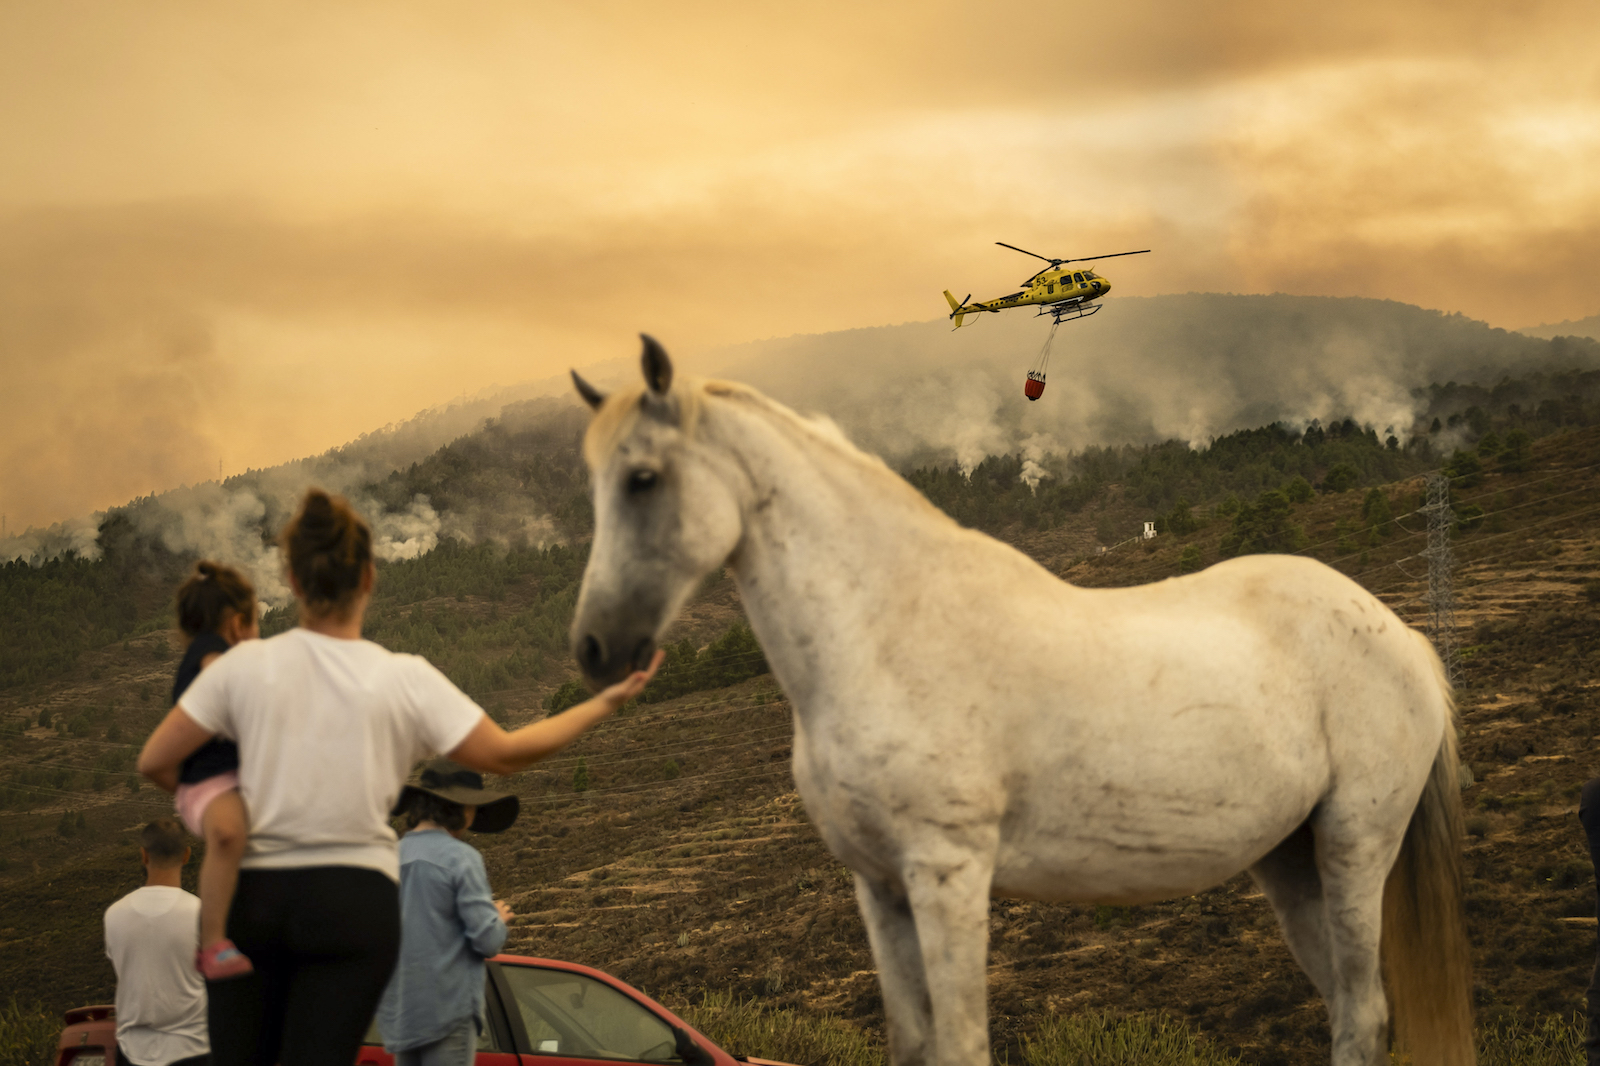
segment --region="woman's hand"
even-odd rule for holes
[[[199,726],[180,706],[174,706],[147,741],[138,758],[137,770],[158,787],[169,793],[175,792],[179,782],[178,773],[183,761],[215,735]]]
[[[594,698],[611,704],[613,712],[638,695],[658,671],[664,659],[664,649],[657,649],[648,667],[643,670],[635,671],[621,681],[606,688]]]
[[[565,711],[508,733],[486,715],[447,757],[466,767],[488,773],[505,774],[519,771],[567,746],[595,724],[615,713],[622,705],[639,694],[659,668],[665,653],[658,649],[648,667],[607,688],[597,695]]]

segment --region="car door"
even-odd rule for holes
[[[507,1014],[500,1003],[500,993],[492,977],[486,972],[485,1003],[488,1026],[479,1035],[475,1062],[476,1066],[521,1066],[513,1038],[507,1023]],[[370,1026],[356,1060],[357,1066],[393,1066],[393,1058],[382,1045],[382,1035],[375,1017]]]
[[[598,1062],[636,1063],[651,1066],[684,1066],[679,1031],[671,1020],[614,985],[575,970],[511,961],[491,962],[490,973],[506,1009],[506,1019],[524,1066],[594,1066]],[[711,1047],[689,1048],[690,1057],[704,1066],[726,1059]]]

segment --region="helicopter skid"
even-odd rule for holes
[[[1050,314],[1056,324],[1063,322],[1087,317],[1096,313],[1100,310],[1102,305],[1095,303],[1073,303],[1048,305],[1041,307],[1035,317]]]

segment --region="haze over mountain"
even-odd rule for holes
[[[857,443],[898,467],[953,462],[969,469],[988,455],[1020,454],[1032,462],[1098,445],[1144,444],[1173,438],[1199,446],[1221,433],[1280,421],[1296,425],[1345,417],[1408,440],[1431,381],[1492,382],[1507,374],[1600,367],[1600,342],[1538,339],[1397,302],[1352,298],[1191,294],[1116,300],[1098,315],[1059,328],[1046,394],[1035,404],[1021,396],[1022,376],[1050,331],[1046,320],[1015,313],[981,317],[977,325],[954,332],[944,320],[758,341],[680,360],[680,370],[747,381],[799,410],[830,416]],[[471,514],[445,511],[424,493],[401,499],[371,486],[493,419],[575,438],[584,419],[565,375],[435,408],[327,453],[227,479],[171,488],[120,508],[139,529],[175,552],[220,556],[252,571],[268,604],[286,599],[270,537],[308,484],[348,494],[373,520],[380,558],[409,558],[432,549],[441,538],[561,540],[557,522],[534,510],[549,503],[505,484],[485,487]],[[44,559],[69,549],[92,556],[100,515],[0,538],[0,559]],[[602,389],[633,384],[638,368],[630,357],[584,369]]]
[[[1560,336],[1571,336],[1588,337],[1592,339],[1600,339],[1600,313],[1582,319],[1565,321],[1525,328],[1518,332],[1537,338],[1550,339]]]
[[[1600,366],[1600,344],[1541,341],[1466,318],[1381,299],[1275,296],[1193,295],[1111,298],[1103,312],[1057,331],[1046,393],[1036,404],[1022,399],[1022,378],[1049,332],[1048,321],[1017,312],[979,316],[977,324],[952,333],[945,320],[764,341],[728,350],[721,368],[798,408],[819,411],[835,419],[857,443],[897,464],[948,457],[970,466],[987,454],[1065,452],[1097,444],[1142,443],[1173,438],[1197,444],[1232,430],[1279,421],[1302,425],[1314,418],[1351,417],[1380,431],[1407,437],[1419,401],[1412,391],[1435,381],[1493,381],[1510,372]]]

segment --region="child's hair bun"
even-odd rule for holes
[[[230,610],[253,619],[256,612],[256,596],[254,587],[247,577],[232,567],[209,560],[199,560],[195,566],[195,570],[178,590],[176,604],[180,629],[191,638],[203,632],[218,632]]]

